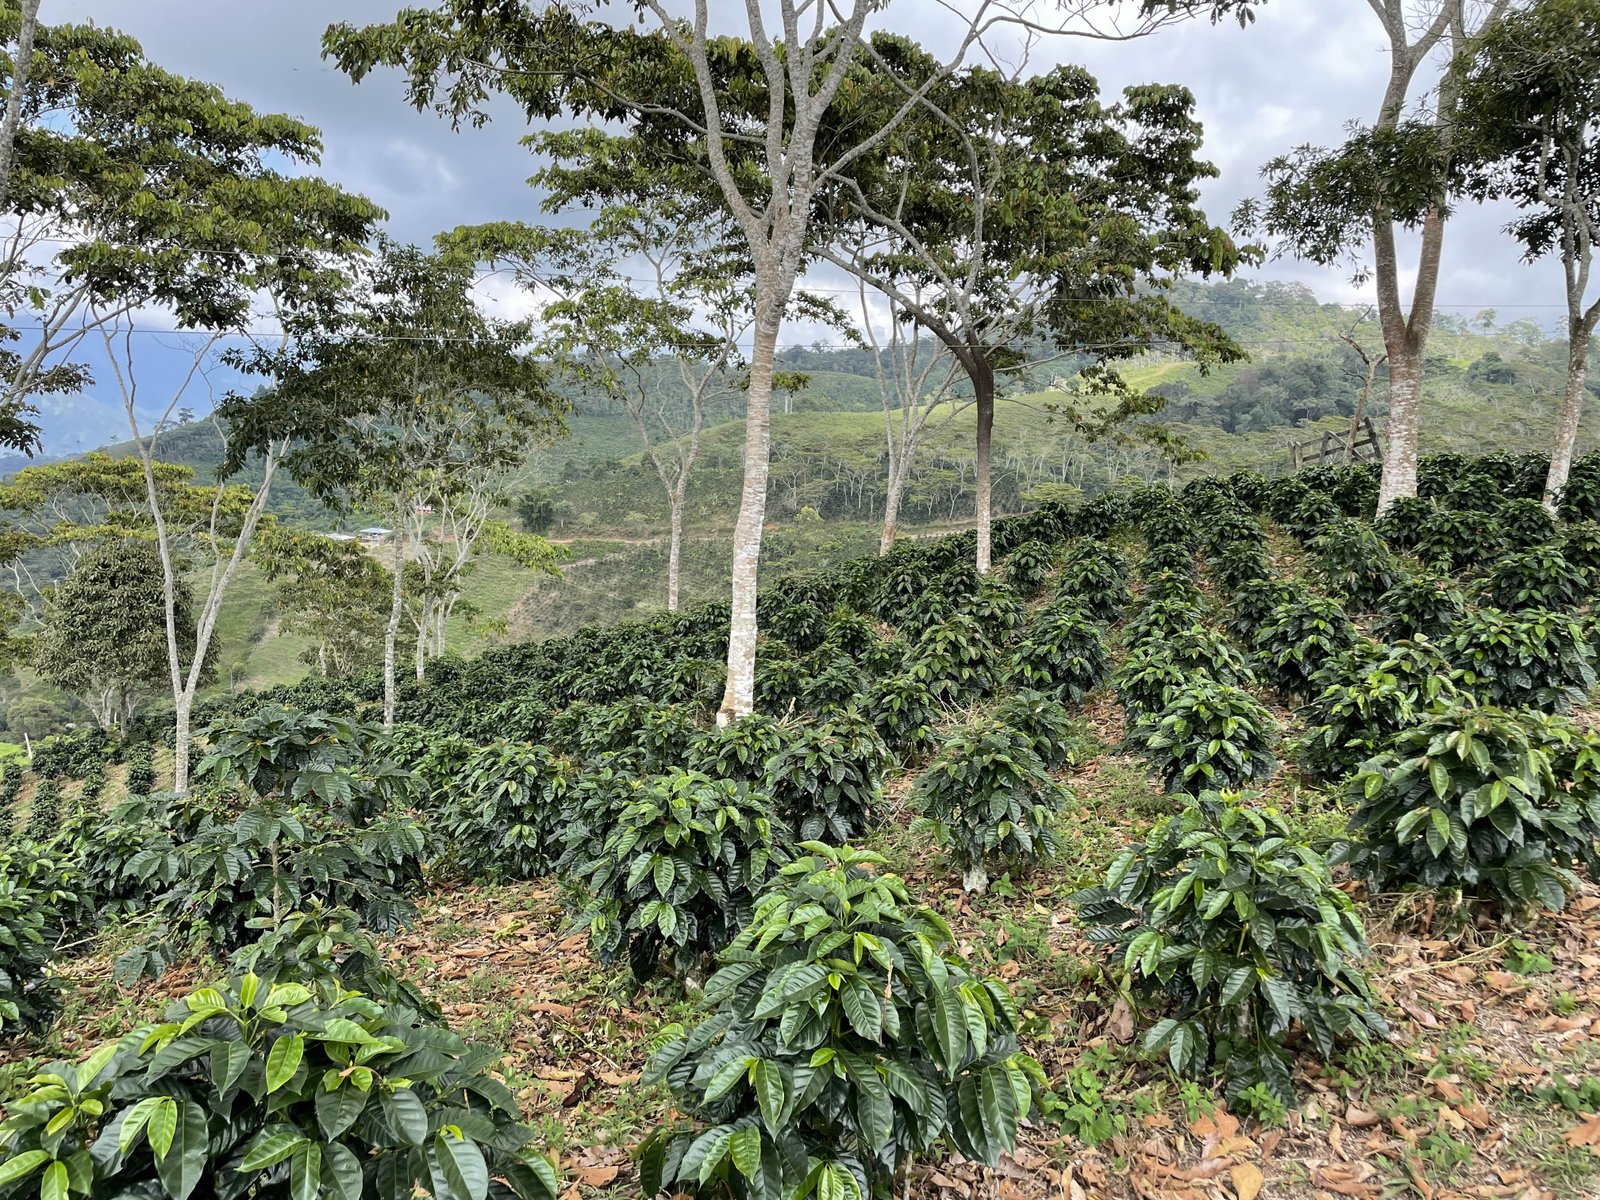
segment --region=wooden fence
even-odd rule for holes
[[[1324,464],[1340,465],[1344,463],[1348,447],[1353,451],[1352,460],[1381,460],[1383,452],[1382,445],[1370,418],[1364,418],[1351,447],[1349,434],[1326,431],[1319,438],[1290,444],[1291,469],[1297,471],[1305,467]]]

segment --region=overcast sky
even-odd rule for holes
[[[380,71],[358,86],[319,57],[320,36],[329,22],[389,20],[400,5],[396,0],[102,0],[44,0],[43,18],[52,22],[88,19],[122,28],[140,39],[151,58],[169,69],[220,84],[230,96],[307,120],[324,130],[323,175],[376,201],[390,212],[392,234],[419,242],[458,224],[500,219],[538,219],[537,198],[525,183],[533,162],[517,141],[528,130],[520,114],[507,108],[486,128],[455,131],[431,113],[416,113],[405,103],[399,73]],[[1180,82],[1194,90],[1205,127],[1207,151],[1222,173],[1204,189],[1209,215],[1224,225],[1238,199],[1257,193],[1262,162],[1300,143],[1333,144],[1351,119],[1371,121],[1386,75],[1387,59],[1378,25],[1365,0],[1270,0],[1253,26],[1189,22],[1128,44],[1056,38],[1035,48],[1031,60],[1043,67],[1059,61],[1077,61],[1091,68],[1108,92],[1136,82]],[[1495,307],[1502,321],[1528,316],[1547,326],[1561,316],[1558,266],[1553,260],[1525,266],[1502,229],[1506,212],[1468,208],[1452,221],[1447,237],[1438,306],[1467,313]],[[1362,300],[1345,271],[1278,259],[1259,269],[1262,276],[1303,280],[1325,300]],[[932,0],[891,0],[880,23],[930,42],[941,40],[940,6]],[[811,341],[815,332],[795,328],[784,342]],[[738,18],[721,23],[726,32],[739,32],[743,7]]]

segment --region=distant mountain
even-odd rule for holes
[[[34,419],[41,429],[42,452],[31,459],[17,454],[0,455],[0,475],[9,474],[31,463],[55,461],[128,440],[128,427],[126,413],[121,403],[104,400],[88,394],[42,396],[33,403],[39,414]],[[147,428],[159,415],[141,414],[141,420]]]

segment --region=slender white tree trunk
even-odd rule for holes
[[[31,69],[40,0],[21,0],[21,22],[14,62],[12,86],[7,95],[3,121],[0,125],[0,207],[5,204],[9,196],[9,179],[14,159],[15,141],[21,122],[21,108]]]
[[[986,362],[972,377],[975,390],[977,427],[976,438],[976,524],[977,538],[976,565],[979,572],[985,574],[990,570],[992,555],[991,546],[992,496],[991,454],[995,396],[993,372]]]
[[[757,632],[756,609],[759,559],[762,541],[770,464],[771,408],[776,347],[787,289],[781,288],[770,271],[757,277],[753,344],[748,387],[743,485],[734,535],[730,604],[731,609],[726,688],[717,716],[717,724],[727,726],[753,711]]]
[[[405,561],[404,546],[397,529],[394,535],[394,550],[392,562],[393,578],[390,613],[386,628],[384,647],[384,729],[393,729],[396,709],[396,649],[399,629],[403,612],[403,578]]]
[[[1391,354],[1389,362],[1389,411],[1386,426],[1386,440],[1377,511],[1381,516],[1397,498],[1417,495],[1418,442],[1421,390],[1421,362],[1407,353],[1397,357]]]
[[[416,680],[419,684],[423,682],[428,648],[432,633],[432,610],[433,600],[425,596],[420,603],[414,651],[414,672]]]
[[[898,516],[905,482],[902,467],[903,459],[896,455],[891,464],[886,488],[884,513],[879,550],[880,556],[887,554],[894,546],[897,533]]]
[[[1559,494],[1567,482],[1581,420],[1588,370],[1588,357],[1593,328],[1593,322],[1580,320],[1571,322],[1567,379],[1564,401],[1553,447],[1550,466],[1544,488],[1543,503],[1552,516],[1556,513]]]
[[[670,516],[669,549],[667,571],[667,608],[669,612],[678,612],[680,600],[680,576],[683,535],[683,520],[684,498],[681,489],[669,496]]]

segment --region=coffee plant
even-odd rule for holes
[[[1556,522],[1538,499],[1523,497],[1504,501],[1494,510],[1509,546],[1533,547],[1552,540],[1557,536]]]
[[[1005,568],[1007,582],[1022,595],[1031,596],[1037,594],[1048,579],[1052,566],[1052,550],[1044,541],[1032,540],[1025,542],[1012,551],[1007,560]]]
[[[1279,605],[1255,632],[1253,647],[1264,675],[1286,697],[1305,696],[1313,690],[1313,678],[1325,663],[1347,649],[1355,641],[1355,629],[1344,609],[1335,599],[1322,596],[1308,595]]]
[[[1426,641],[1402,641],[1389,646],[1359,642],[1318,677],[1323,689],[1305,709],[1308,731],[1296,746],[1296,757],[1303,769],[1314,778],[1337,780],[1358,769],[1365,761],[1388,748],[1396,735],[1426,716],[1458,702],[1460,695],[1451,666],[1443,652]]]
[[[1570,522],[1600,520],[1600,456],[1591,453],[1579,457],[1572,462],[1567,482],[1561,490],[1558,502],[1558,512],[1563,519]]]
[[[707,983],[705,998],[715,1011],[693,1030],[672,1024],[663,1030],[643,1076],[647,1083],[665,1083],[690,1123],[657,1129],[640,1148],[641,1191],[772,1200],[862,1200],[887,1196],[907,1165],[945,1139],[974,1161],[991,1164],[1012,1149],[1044,1078],[1039,1066],[1017,1049],[1017,1011],[1003,983],[974,979],[954,954],[950,929],[934,911],[914,904],[898,876],[876,873],[883,860],[874,854],[813,844],[762,897],[751,923],[723,956],[725,964]]]
[[[1586,598],[1588,587],[1584,573],[1569,563],[1557,545],[1546,542],[1506,555],[1496,561],[1479,586],[1483,603],[1508,611],[1535,609],[1551,611],[1569,611],[1581,605]]]
[[[1225,623],[1228,632],[1243,644],[1251,644],[1257,630],[1270,619],[1275,609],[1282,604],[1303,602],[1309,595],[1297,583],[1270,574],[1247,580],[1237,585],[1229,602],[1229,611]]]
[[[1278,727],[1268,710],[1241,688],[1201,678],[1174,689],[1164,709],[1147,714],[1129,737],[1152,766],[1169,793],[1235,789],[1246,784],[1264,782],[1277,767],[1273,751]]]
[[[1291,1034],[1301,1030],[1321,1058],[1328,1059],[1344,1039],[1363,1041],[1388,1034],[1359,963],[1367,954],[1364,930],[1349,897],[1333,884],[1325,859],[1298,841],[1278,813],[1244,806],[1233,796],[1205,793],[1156,827],[1143,844],[1124,851],[1111,865],[1101,886],[1073,898],[1082,920],[1092,924],[1088,939],[1120,949],[1120,977],[1152,1022],[1141,1043],[1148,1054],[1165,1052],[1174,1070],[1202,1081],[1218,1069],[1230,1104],[1247,1111],[1258,1088],[1288,1107],[1293,1104]]]
[[[827,839],[842,843],[871,830],[881,797],[881,775],[889,753],[872,722],[856,710],[847,710],[818,725],[799,727],[786,745],[769,759],[763,785],[771,800],[773,811],[802,840]]]
[[[1379,618],[1374,628],[1375,636],[1387,642],[1421,638],[1441,641],[1454,634],[1466,611],[1465,596],[1446,575],[1425,571],[1404,576],[1377,601]]]
[[[1035,738],[995,717],[982,720],[955,731],[914,786],[912,796],[925,821],[963,876],[965,890],[981,892],[987,889],[990,868],[1024,870],[1059,851],[1051,823],[1064,802],[1064,791],[1052,778],[1035,748]]]
[[[1412,549],[1418,559],[1454,573],[1493,560],[1504,550],[1505,534],[1496,516],[1491,512],[1464,508],[1436,506],[1424,520]]]
[[[530,1146],[534,1133],[520,1123],[512,1093],[491,1072],[497,1056],[408,1011],[340,990],[326,998],[300,982],[269,984],[248,973],[175,1002],[164,1021],[102,1046],[79,1064],[57,1062],[43,1066],[0,1123],[0,1195],[109,1197],[267,1196],[402,1200],[425,1193],[443,1200],[555,1200],[561,1186],[553,1165]]]
[[[1384,513],[1374,520],[1374,530],[1391,546],[1400,550],[1411,550],[1415,548],[1423,536],[1428,519],[1435,510],[1435,506],[1431,501],[1415,496],[1402,496],[1394,499]]]
[[[47,974],[54,938],[62,923],[62,910],[77,899],[67,888],[75,882],[72,873],[44,852],[18,844],[0,845],[0,1040],[20,1031],[37,1031],[51,1025],[60,1009],[59,985]]]
[[[995,719],[1026,737],[1034,750],[1048,768],[1055,769],[1072,761],[1075,749],[1083,744],[1084,732],[1060,701],[1051,696],[1023,689],[994,708],[991,713]]]
[[[1368,523],[1352,518],[1344,518],[1329,525],[1311,541],[1311,551],[1318,579],[1328,591],[1345,596],[1360,611],[1369,611],[1400,578],[1398,563],[1389,548]]]
[[[933,742],[932,726],[941,711],[937,699],[924,681],[910,672],[881,677],[870,686],[864,697],[864,706],[879,737],[888,749],[901,754],[915,753]]]
[[[934,696],[944,701],[963,701],[987,695],[993,689],[998,651],[987,629],[971,615],[955,614],[943,623],[929,627],[918,639],[913,657],[906,667],[909,673],[923,682]]]
[[[1560,712],[1581,701],[1595,685],[1594,650],[1580,621],[1566,614],[1531,610],[1510,613],[1491,608],[1476,610],[1461,622],[1446,650],[1455,666],[1462,672],[1462,686],[1489,704],[1510,708],[1526,707]]]
[[[1005,674],[1010,682],[1028,688],[1052,693],[1068,704],[1081,704],[1092,691],[1103,683],[1110,669],[1110,662],[1105,643],[1105,627],[1074,602],[1057,601],[1044,610],[1028,629],[1026,638],[1018,644],[1007,664]]]
[[[448,799],[438,817],[438,827],[450,849],[447,864],[466,879],[495,881],[529,880],[545,874],[559,853],[567,798],[579,771],[568,761],[545,747],[518,742],[495,741],[471,753],[451,786]]]
[[[1103,542],[1090,540],[1076,544],[1065,561],[1057,586],[1057,596],[1064,600],[1073,599],[1080,601],[1095,619],[1106,622],[1114,621],[1121,612],[1129,597],[1127,582],[1128,566],[1126,559]]]
[[[1600,521],[1583,521],[1569,524],[1564,528],[1560,542],[1562,554],[1569,564],[1581,573],[1588,593],[1592,595],[1600,586]]]
[[[1357,840],[1349,853],[1353,870],[1381,890],[1418,886],[1456,891],[1465,899],[1515,911],[1539,905],[1559,911],[1579,883],[1569,864],[1593,859],[1593,842],[1600,833],[1594,806],[1564,789],[1554,777],[1541,726],[1501,709],[1464,703],[1428,717],[1396,736],[1392,747],[1351,780],[1348,793],[1355,806],[1350,829]]]
[[[731,724],[704,731],[690,744],[685,756],[685,767],[714,778],[756,784],[766,776],[768,761],[782,750],[791,738],[791,728],[769,716],[753,713]]]
[[[598,959],[606,965],[626,954],[635,980],[649,980],[665,961],[679,976],[700,977],[709,957],[727,946],[750,917],[756,895],[772,870],[778,832],[764,795],[738,783],[681,770],[644,780],[629,804],[618,813],[599,857],[578,867],[575,875],[591,897],[577,918],[577,926],[587,929]]]
[[[1202,624],[1204,617],[1199,608],[1188,600],[1166,600],[1157,598],[1144,603],[1124,627],[1124,641],[1131,648],[1164,643],[1178,632]]]

